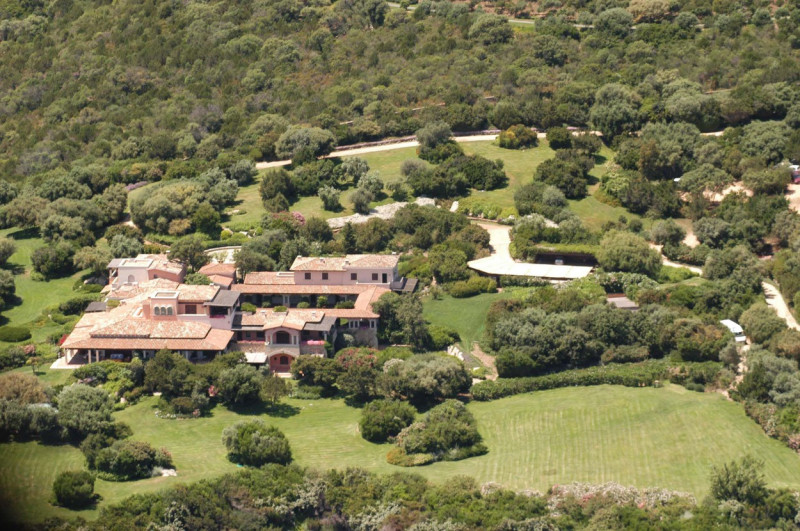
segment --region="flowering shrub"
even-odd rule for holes
[[[553,513],[558,514],[566,505],[577,502],[581,507],[598,501],[602,504],[612,503],[618,505],[630,505],[634,504],[641,509],[651,509],[669,504],[674,501],[681,501],[696,505],[696,498],[691,494],[659,488],[649,488],[639,489],[635,487],[625,486],[613,482],[597,485],[578,482],[565,485],[555,485],[551,488],[548,500],[548,509]]]

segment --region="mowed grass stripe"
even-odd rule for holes
[[[346,406],[342,400],[286,400],[297,413],[284,418],[265,415],[240,415],[218,405],[209,417],[194,420],[174,421],[155,418],[156,399],[150,397],[114,416],[132,427],[135,439],[146,440],[158,447],[165,447],[172,453],[179,474],[177,478],[157,478],[123,483],[96,482],[104,504],[117,503],[132,494],[156,491],[166,486],[214,477],[238,468],[227,460],[221,441],[222,429],[240,420],[260,418],[286,432],[297,464],[318,469],[360,467],[379,473],[406,471],[420,474],[434,481],[444,482],[456,475],[470,475],[481,483],[493,481],[511,488],[546,491],[551,485],[579,481],[598,483],[612,481],[640,487],[657,486],[694,493],[699,499],[707,493],[711,467],[750,454],[765,460],[765,475],[771,486],[800,488],[800,457],[779,442],[765,436],[759,427],[745,415],[741,405],[725,400],[721,395],[690,392],[672,385],[660,389],[607,386],[568,388],[515,396],[491,402],[470,404],[490,453],[466,460],[411,469],[398,468],[384,462],[391,445],[376,445],[363,440],[357,430],[360,410]],[[21,520],[40,520],[52,515],[69,516],[76,514],[48,505],[52,480],[59,471],[84,466],[81,452],[70,446],[51,447],[26,443],[0,445],[0,504]],[[96,510],[78,513],[87,518],[96,517]]]

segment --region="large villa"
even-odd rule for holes
[[[104,290],[106,301],[91,304],[72,332],[61,342],[61,351],[68,364],[88,363],[109,359],[149,358],[162,348],[176,351],[191,361],[204,361],[226,351],[244,351],[249,364],[268,365],[273,372],[287,373],[294,359],[302,355],[325,356],[327,343],[333,344],[341,333],[351,334],[358,344],[376,345],[379,316],[371,306],[383,293],[414,291],[417,280],[400,277],[397,269],[399,258],[395,255],[349,255],[342,257],[298,257],[287,272],[254,272],[246,275],[243,283],[236,283],[236,272],[233,264],[210,264],[199,270],[213,281],[211,285],[183,285],[186,269],[182,264],[169,260],[166,255],[140,255],[134,258],[114,259],[109,264],[109,283]],[[242,311],[242,302],[256,306],[255,311]]]

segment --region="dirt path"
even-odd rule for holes
[[[787,190],[786,197],[789,202],[789,208],[799,213],[800,213],[800,184],[789,184]]]
[[[797,322],[795,318],[791,313],[786,303],[779,290],[774,286],[766,282],[762,282],[762,286],[766,299],[767,304],[775,310],[778,316],[782,318],[786,323],[788,327],[796,330],[800,330],[800,326]]]
[[[472,345],[472,350],[471,355],[482,363],[487,369],[487,373],[486,378],[489,380],[496,380],[498,377],[494,357],[489,355],[482,351],[478,342],[474,341]]]

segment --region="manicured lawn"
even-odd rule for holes
[[[431,297],[426,298],[423,303],[423,315],[430,323],[453,327],[458,331],[461,338],[462,348],[465,352],[471,352],[473,341],[481,341],[485,327],[486,314],[494,301],[510,297],[510,291],[505,291],[501,293],[483,294],[463,299],[454,298],[445,294],[440,300],[436,300]]]
[[[20,326],[24,325],[28,326],[41,315],[43,309],[49,306],[63,302],[75,296],[73,285],[82,276],[83,272],[79,272],[67,277],[52,279],[48,281],[35,281],[31,279],[32,267],[30,257],[34,250],[45,245],[44,241],[30,231],[24,231],[12,228],[0,231],[0,235],[13,238],[17,247],[16,251],[9,260],[7,267],[15,273],[16,294],[19,299],[19,303],[2,312],[2,323]],[[49,320],[48,325],[31,329],[34,341],[43,341],[48,334],[60,328]]]
[[[750,454],[765,461],[765,475],[771,486],[800,488],[800,457],[779,442],[767,437],[755,423],[745,416],[742,407],[717,394],[700,394],[672,385],[661,389],[606,386],[562,389],[516,396],[492,402],[470,404],[489,449],[488,455],[457,462],[436,464],[414,469],[402,469],[387,464],[384,459],[389,446],[367,443],[358,434],[359,411],[344,404],[341,400],[287,401],[298,413],[285,418],[261,416],[287,433],[297,464],[323,469],[356,466],[379,472],[413,471],[439,483],[457,475],[470,475],[480,483],[493,481],[515,489],[531,488],[544,491],[553,484],[575,481],[598,483],[613,481],[638,487],[657,486],[694,493],[699,498],[707,494],[710,467]],[[134,437],[171,450],[180,476],[121,483],[97,482],[97,490],[103,497],[103,504],[118,502],[128,495],[152,491],[181,482],[195,481],[237,469],[226,458],[220,439],[223,428],[250,415],[236,415],[220,405],[209,418],[182,421],[158,420],[153,414],[154,398],[149,398],[115,416],[132,427]],[[47,501],[52,480],[59,471],[83,466],[80,452],[72,447],[50,447],[32,443],[0,445],[0,502],[19,519],[38,520],[54,515],[67,516],[77,514],[50,506]],[[91,519],[97,513],[85,510],[80,514]]]

